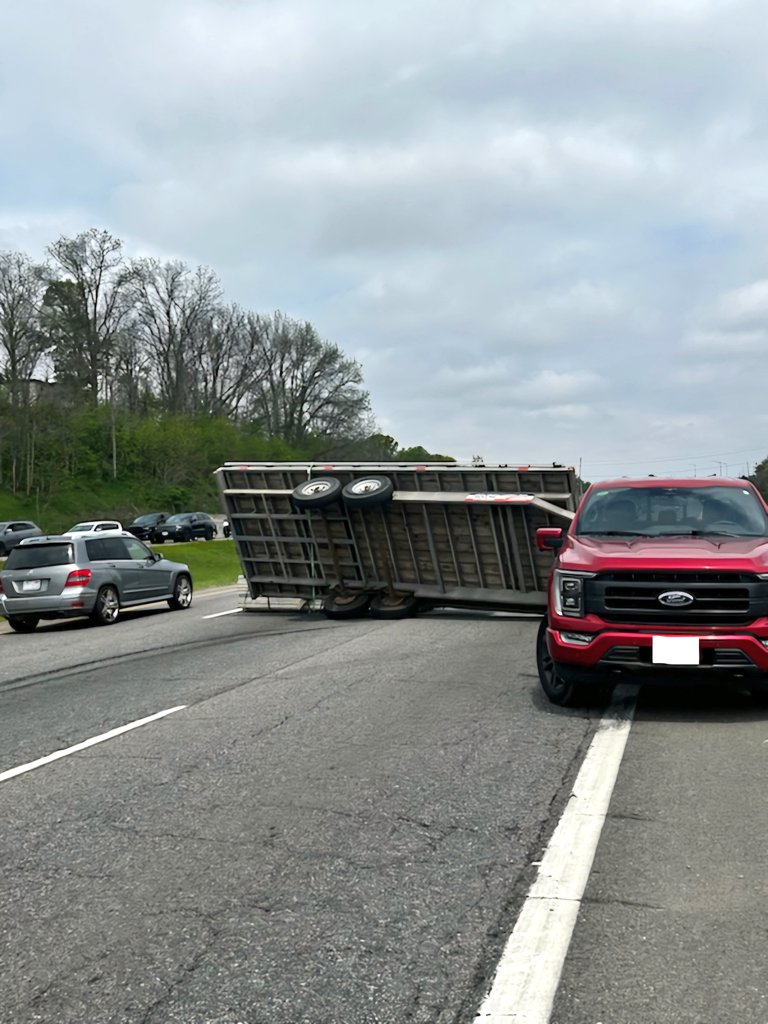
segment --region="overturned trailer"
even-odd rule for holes
[[[454,463],[231,463],[225,463],[215,474],[251,599],[297,598],[314,606],[321,602],[326,615],[338,618],[366,614],[392,618],[403,617],[422,607],[479,607],[523,611],[544,611],[552,554],[537,548],[534,535],[538,527],[559,526],[573,518],[578,498],[575,470],[562,466],[461,465]]]

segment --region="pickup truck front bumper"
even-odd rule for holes
[[[560,675],[570,680],[593,680],[598,676],[613,678],[623,675],[643,677],[643,682],[678,680],[689,678],[703,679],[707,676],[768,677],[768,624],[762,619],[760,634],[732,629],[726,632],[672,631],[668,629],[605,629],[595,633],[582,633],[575,624],[566,629],[547,629],[548,649]],[[658,660],[659,654],[654,652],[654,636],[696,638],[698,650],[698,661],[682,664]]]

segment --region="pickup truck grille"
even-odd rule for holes
[[[748,655],[740,649],[732,648],[703,648],[700,654],[700,665],[715,667],[746,667],[755,668],[754,664]],[[618,645],[611,648],[602,661],[607,664],[614,663],[625,665],[652,665],[652,650],[650,646]]]
[[[672,573],[635,571],[603,573],[588,581],[586,588],[586,610],[610,622],[622,622],[642,624],[695,625],[732,625],[748,623],[759,617],[768,615],[768,582],[762,581],[752,574],[720,572]],[[693,602],[687,606],[669,607],[659,602],[660,594],[678,589],[692,596]]]

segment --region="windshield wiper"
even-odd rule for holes
[[[747,539],[751,537],[757,537],[761,535],[757,534],[735,533],[731,531],[723,530],[692,530],[689,535],[699,537],[722,536],[736,538]]]
[[[641,537],[646,537],[650,536],[649,534],[637,531],[623,530],[602,530],[598,531],[588,531],[580,532],[579,535],[584,536],[618,536]]]

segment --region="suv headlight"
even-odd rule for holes
[[[580,617],[584,616],[584,580],[595,577],[595,573],[583,572],[570,572],[563,570],[555,570],[554,579],[554,597],[555,611],[558,615]]]

